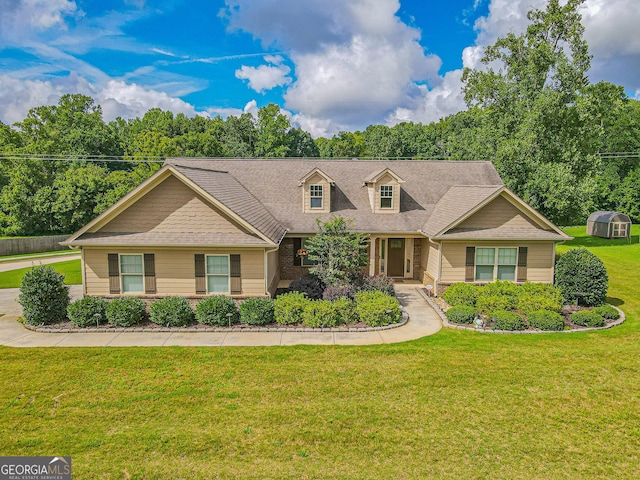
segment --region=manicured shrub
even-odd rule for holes
[[[141,322],[145,318],[146,312],[146,304],[142,299],[135,297],[118,297],[109,302],[105,310],[105,313],[108,323],[113,325],[125,327],[131,326]]]
[[[528,295],[537,296],[548,296],[554,298],[559,298],[562,302],[562,295],[559,289],[555,286],[551,284],[538,283],[530,282],[528,281],[518,287],[517,292],[518,296]]]
[[[448,287],[442,295],[442,298],[448,303],[453,306],[457,306],[464,305],[474,307],[480,294],[480,287],[474,284],[462,283],[455,283]]]
[[[395,289],[393,281],[391,278],[385,275],[377,275],[373,276],[365,276],[363,277],[361,286],[359,288],[360,291],[380,291],[385,293],[391,296],[395,296]]]
[[[516,308],[517,302],[517,297],[513,296],[499,295],[481,295],[476,302],[476,311],[485,315],[490,315],[494,312],[500,310],[511,310]]]
[[[603,305],[593,309],[593,311],[601,316],[605,319],[616,320],[620,318],[620,315],[617,309],[616,309],[610,305]]]
[[[336,327],[340,322],[340,318],[332,302],[327,300],[316,300],[312,301],[308,301],[302,313],[303,323],[310,327]]]
[[[356,309],[356,305],[354,301],[345,297],[341,297],[333,301],[333,304],[337,314],[340,318],[340,324],[345,324],[349,325],[359,323],[359,318]]]
[[[475,310],[473,307],[466,305],[458,305],[452,307],[447,310],[445,314],[449,322],[460,324],[472,324],[474,320],[475,316]]]
[[[278,296],[275,301],[274,310],[275,321],[279,324],[284,325],[300,324],[303,320],[302,315],[306,305],[310,301],[302,292],[291,292]]]
[[[105,312],[108,303],[105,299],[98,297],[87,296],[69,304],[67,308],[67,315],[70,321],[75,325],[82,328],[90,326],[96,326],[107,321]]]
[[[497,280],[494,282],[492,282],[485,285],[480,289],[480,296],[502,296],[517,297],[520,287],[516,284],[510,281],[502,280]]]
[[[68,288],[64,283],[64,275],[57,272],[50,266],[37,266],[25,273],[22,280],[18,301],[23,309],[23,315],[27,324],[34,325],[45,325],[66,320],[69,301],[69,293]]]
[[[340,298],[346,298],[353,299],[355,295],[355,292],[353,288],[349,286],[329,286],[324,290],[322,299],[327,300],[334,301]]]
[[[547,310],[560,313],[562,310],[562,299],[559,294],[555,297],[544,295],[538,295],[524,294],[518,297],[517,308],[522,314],[529,315],[532,311],[543,310]]]
[[[576,293],[580,293],[577,300],[581,306],[600,306],[605,302],[608,286],[608,278],[605,266],[599,258],[586,249],[572,249],[561,256],[556,263],[555,274],[555,284],[560,290],[566,302],[571,303],[576,301]]]
[[[156,324],[171,327],[178,327],[185,326],[192,322],[194,317],[194,313],[187,299],[180,297],[168,297],[156,301],[152,303],[149,309],[149,317],[150,321]]]
[[[402,317],[399,303],[396,298],[386,293],[379,291],[372,291],[370,292],[361,292],[356,295],[356,311],[361,321],[370,326],[382,326],[400,322]]]
[[[514,312],[503,310],[494,311],[491,317],[494,322],[494,327],[496,330],[517,331],[525,330],[526,326],[524,321],[521,316]]]
[[[562,331],[565,327],[564,317],[555,311],[545,310],[538,310],[530,313],[526,317],[529,325],[531,328],[535,328],[546,331]]]
[[[320,278],[312,274],[308,274],[292,282],[289,287],[289,290],[293,292],[298,292],[306,294],[307,298],[313,300],[322,299],[324,291],[326,287]]]
[[[239,308],[240,316],[240,323],[250,325],[267,325],[275,322],[274,311],[274,301],[270,298],[251,298],[241,303]]]
[[[591,327],[601,327],[605,326],[605,321],[603,317],[596,312],[592,310],[583,310],[574,313],[570,315],[570,319],[574,324],[582,326]]]
[[[239,319],[239,315],[238,308],[235,301],[230,297],[222,295],[212,295],[199,302],[196,306],[195,316],[197,321],[202,324],[214,326],[229,326],[238,323]]]

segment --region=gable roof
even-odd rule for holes
[[[406,182],[388,167],[385,168],[381,169],[367,175],[364,180],[364,184],[375,183],[387,173],[393,177],[399,183],[404,183]]]
[[[416,234],[427,221],[441,198],[453,185],[503,185],[491,162],[460,161],[367,160],[271,159],[189,159],[174,158],[166,161],[175,168],[189,168],[195,172],[214,170],[226,172],[255,197],[260,204],[285,228],[292,234],[313,234],[317,231],[316,218],[325,221],[338,214],[353,221],[353,230],[371,233],[392,233]],[[411,179],[402,184],[400,213],[384,215],[373,213],[370,207],[369,192],[362,182],[384,172],[391,169],[398,178]],[[301,176],[317,168],[336,182],[332,192],[331,213],[304,213],[300,201],[299,181]],[[198,172],[191,177],[195,183],[200,181]]]
[[[313,168],[310,172],[305,175],[299,180],[299,184],[302,185],[310,178],[315,174],[317,174],[324,178],[328,183],[333,184],[336,182],[318,168]]]

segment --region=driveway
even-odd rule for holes
[[[68,254],[64,255],[54,255],[43,257],[38,257],[7,261],[0,262],[0,272],[8,271],[18,269],[61,262],[80,259],[80,254]]]
[[[308,344],[323,345],[362,345],[395,343],[407,341],[434,334],[442,327],[441,319],[416,290],[417,284],[396,284],[397,297],[409,316],[409,320],[404,326],[387,330],[355,332],[244,332],[237,331],[221,332],[95,332],[49,333],[33,332],[23,327],[16,319],[21,315],[21,307],[16,301],[19,292],[17,288],[0,290],[0,312],[5,314],[0,319],[0,345],[18,347],[79,346],[83,347],[128,346],[267,346]],[[71,296],[79,299],[82,295],[81,285],[71,286]]]

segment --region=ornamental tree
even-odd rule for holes
[[[367,247],[369,243],[368,235],[348,230],[352,222],[338,216],[326,222],[316,219],[319,231],[315,236],[308,239],[306,243],[308,258],[317,263],[309,271],[316,275],[328,286],[348,285],[354,283],[357,279],[362,277],[362,267],[367,264]]]
[[[572,249],[558,258],[555,270],[555,284],[560,290],[566,302],[578,301],[584,306],[599,306],[605,302],[608,288],[608,275],[603,262],[591,252],[585,249]]]

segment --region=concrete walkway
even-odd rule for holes
[[[46,347],[50,346],[65,347],[75,346],[88,347],[125,346],[268,346],[304,344],[309,345],[364,345],[402,342],[434,334],[443,327],[440,318],[416,290],[417,284],[396,284],[397,297],[409,315],[409,320],[404,326],[387,330],[360,332],[197,332],[112,332],[43,333],[27,330],[16,320],[21,314],[21,307],[15,300],[19,294],[18,289],[8,289],[0,290],[0,312],[6,314],[0,318],[0,345],[15,347]],[[72,297],[81,298],[81,286],[72,286],[71,291]]]
[[[7,261],[0,262],[0,272],[1,272],[49,264],[73,260],[80,259],[80,253],[76,254],[55,255],[38,257]]]

